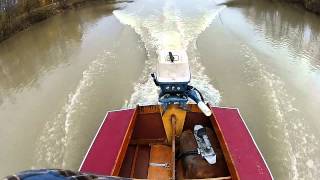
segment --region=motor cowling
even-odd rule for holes
[[[195,88],[189,85],[191,79],[191,75],[187,55],[185,51],[160,51],[159,58],[157,66],[157,70],[156,74],[150,74],[153,78],[155,84],[160,87],[159,101],[165,109],[171,104],[179,104],[183,109],[186,105],[190,99],[196,102],[203,113],[207,116],[211,116],[211,111],[204,102],[204,100],[200,92]]]

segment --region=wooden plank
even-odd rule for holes
[[[146,179],[148,175],[148,169],[150,157],[150,149],[152,149],[148,146],[139,146],[139,150],[137,156],[136,162],[136,166],[135,171],[133,177],[139,179]]]
[[[128,147],[124,161],[125,163],[122,164],[121,169],[119,173],[119,176],[124,177],[130,177],[130,175],[133,163],[136,150],[136,145],[129,145]]]
[[[124,157],[124,152],[126,151],[132,131],[129,127],[132,127],[134,123],[135,109],[128,109],[126,110],[116,111],[108,113],[100,127],[85,157],[80,168],[80,172],[92,173],[102,175],[109,175],[118,174],[115,172],[120,170],[120,166]]]
[[[165,138],[166,140],[166,135],[163,125],[160,113],[148,114],[140,114],[139,112],[135,125],[133,134],[132,139],[156,139]]]
[[[138,154],[139,149],[139,145],[137,145],[135,151],[133,161],[131,166],[130,177],[132,178],[134,175],[136,164],[136,162]]]
[[[130,141],[130,145],[143,145],[158,144],[164,144],[166,142],[166,138],[159,138],[157,139],[133,139]]]
[[[250,133],[240,115],[238,109],[211,107],[214,117],[212,120],[215,130],[221,144],[229,169],[231,173],[232,179],[261,180],[268,180],[273,179],[268,167],[263,158]]]
[[[170,166],[171,166],[171,162],[172,156],[171,148],[170,146],[162,145],[153,145],[151,146],[150,155],[150,163],[163,164],[167,163]],[[162,167],[152,166],[149,165],[148,174],[148,179],[153,179],[166,180],[171,179],[172,175],[171,167]]]

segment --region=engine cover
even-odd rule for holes
[[[160,84],[164,84],[189,83],[191,78],[190,70],[188,61],[188,57],[185,51],[170,51],[164,50],[159,53],[158,60],[156,76],[156,78],[159,83]],[[169,54],[170,53],[172,54],[171,58]]]

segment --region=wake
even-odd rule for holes
[[[145,67],[139,79],[135,84],[134,90],[129,102],[124,106],[129,107],[133,107],[138,104],[143,105],[153,104],[157,103],[157,89],[149,75],[155,71],[158,55],[161,50],[165,50],[176,49],[185,51],[188,55],[192,75],[191,80],[191,85],[198,88],[203,94],[206,100],[213,105],[219,104],[221,97],[219,92],[211,83],[211,81],[205,73],[205,68],[201,65],[196,43],[197,38],[211,23],[225,7],[217,6],[211,1],[203,1],[200,3],[195,0],[190,0],[182,3],[177,0],[156,1],[149,0],[145,1],[137,1],[129,5],[126,9],[113,11],[113,13],[122,24],[129,25],[141,38],[144,43],[147,54],[147,59]]]

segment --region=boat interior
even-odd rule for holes
[[[124,177],[140,179],[232,179],[227,165],[227,161],[225,157],[226,153],[222,149],[223,144],[219,140],[216,131],[218,131],[212,120],[213,116],[207,117],[194,105],[190,105],[187,110],[180,109],[176,106],[170,106],[163,114],[160,106],[150,106],[138,107],[134,116],[134,122],[127,142],[128,146],[121,152],[121,156],[122,163],[114,169],[115,173],[120,177]],[[182,157],[180,155],[182,154],[181,149],[197,150],[191,142],[195,142],[190,135],[190,132],[193,136],[193,130],[195,125],[201,125],[211,132],[210,138],[211,144],[216,154],[216,163],[211,165],[203,158],[198,154],[188,154]]]

